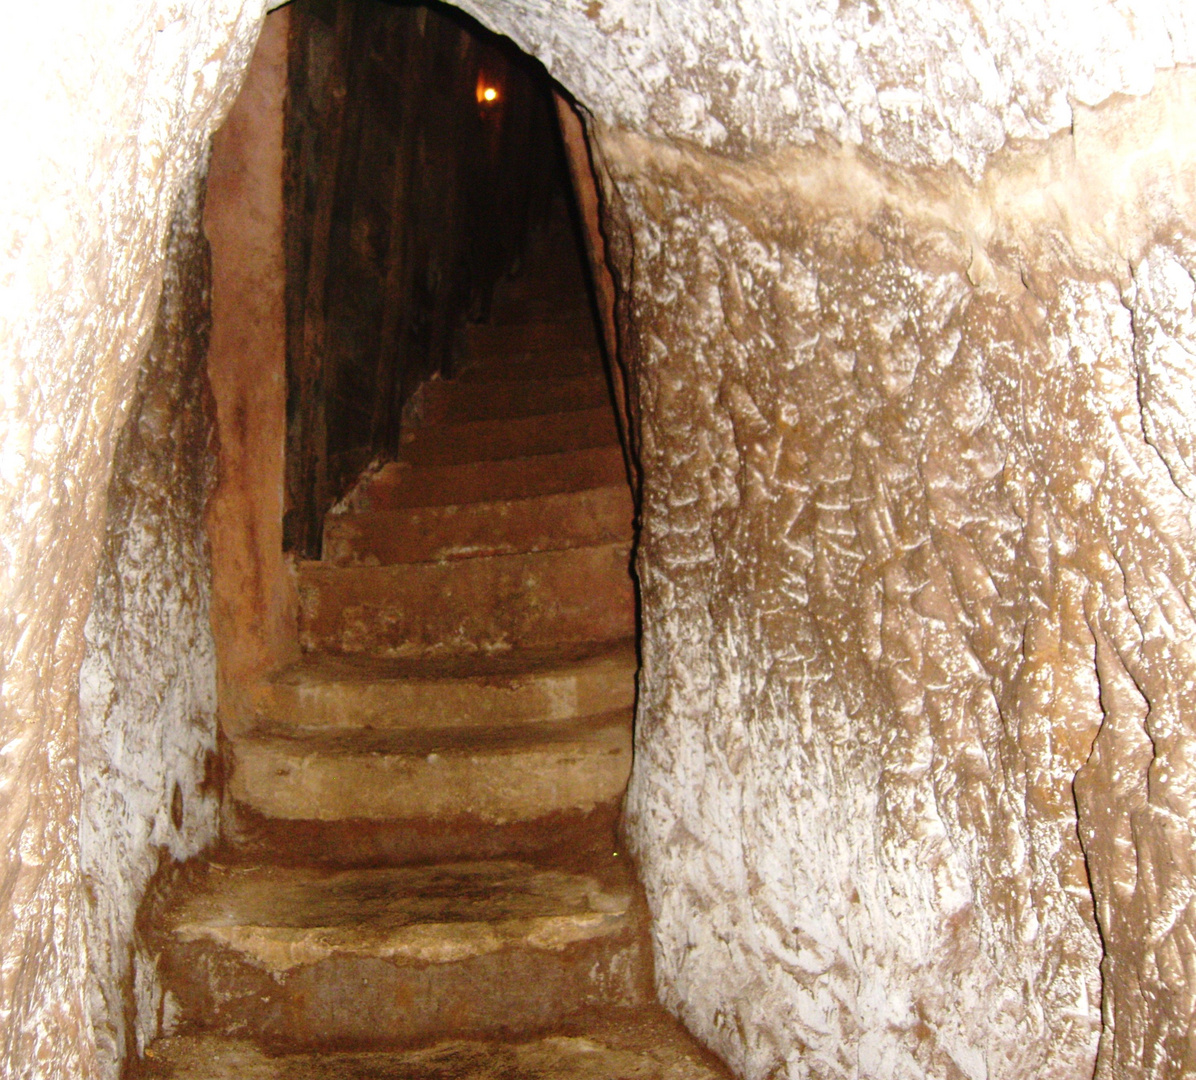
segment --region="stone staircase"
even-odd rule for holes
[[[635,602],[629,570],[632,506],[579,262],[564,219],[538,239],[525,274],[501,288],[489,321],[470,330],[472,362],[458,377],[425,386],[398,460],[368,474],[325,524],[324,560],[299,567],[301,661],[256,688],[248,714],[226,729],[226,840],[213,858],[185,868],[144,923],[164,990],[164,1030],[131,1074],[175,1078],[548,1078],[702,1080],[725,1075],[654,1002],[645,908],[614,828],[630,768],[635,669]]]

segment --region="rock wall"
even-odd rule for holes
[[[1196,22],[1181,4],[748,3],[506,7],[477,0],[467,7],[532,50],[590,112],[641,429],[643,662],[629,822],[653,910],[659,991],[696,1032],[748,1077],[1180,1077],[1194,1072],[1193,723],[1192,458],[1196,180],[1193,78]]]
[[[212,257],[212,329],[206,364],[215,404],[219,449],[219,478],[208,512],[207,527],[212,549],[212,622],[217,651],[219,719],[228,725],[244,718],[243,694],[262,674],[296,657],[297,591],[291,566],[283,554],[284,475],[287,398],[283,175],[283,132],[289,9],[284,7],[266,17],[239,96],[213,140],[203,222]]]
[[[163,284],[151,346],[140,370],[133,405],[118,438],[108,496],[106,533],[91,611],[84,628],[87,650],[80,672],[79,771],[82,791],[78,838],[86,904],[90,1012],[101,1075],[116,1078],[132,1042],[139,1052],[156,1033],[162,1005],[152,959],[135,945],[134,923],[139,904],[162,856],[184,860],[217,838],[219,804],[216,725],[216,661],[209,615],[211,576],[203,518],[215,470],[213,410],[205,368],[209,317],[209,255],[201,227],[203,177],[198,175],[183,189],[169,240]]]
[[[67,0],[52,13],[26,4],[7,12],[0,64],[0,359],[0,821],[0,1074],[13,1079],[96,1076],[97,1066],[85,989],[84,903],[79,864],[78,681],[87,615],[103,539],[106,493],[117,435],[127,413],[157,308],[167,234],[181,187],[198,170],[211,130],[231,100],[259,26],[262,4],[231,0],[102,5]]]
[[[1133,255],[1076,249],[1092,219],[1127,193],[1100,189],[1115,133],[1182,125],[1195,86],[1177,78],[1152,100],[1078,117],[1049,166],[1011,154],[965,208],[859,165],[797,155],[761,173],[624,137],[605,142],[635,237],[634,303],[643,350],[639,372],[645,485],[639,566],[644,616],[644,662],[630,818],[657,920],[658,976],[666,1001],[746,1074],[828,1077],[1091,1077],[1105,1015],[1099,1074],[1120,1077],[1190,1075],[1188,976],[1193,931],[1190,739],[1192,502],[1184,491],[1193,334],[1193,172],[1120,212],[1138,216]],[[1064,214],[1035,209],[1051,173]],[[1148,146],[1139,180],[1169,165]],[[971,240],[987,213],[986,255]]]
[[[460,6],[538,57],[580,103],[609,125],[741,157],[786,147],[834,144],[860,147],[881,161],[908,166],[954,166],[979,180],[991,156],[1012,139],[1042,139],[1069,126],[1074,105],[1094,106],[1116,94],[1144,94],[1151,89],[1156,71],[1196,62],[1196,18],[1186,0],[1012,0],[972,3],[967,0],[812,0],[804,3],[746,0],[695,3],[691,0],[591,0],[585,4],[542,0],[512,6],[497,0],[461,0]]]

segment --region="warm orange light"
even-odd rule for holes
[[[491,104],[497,101],[500,95],[498,87],[489,83],[484,74],[479,74],[478,80],[476,86],[476,96],[479,104]]]

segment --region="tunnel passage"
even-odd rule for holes
[[[644,901],[616,825],[631,765],[637,622],[630,564],[634,505],[549,82],[440,12],[367,3],[297,4],[288,12],[287,523],[280,535],[297,553],[295,617],[282,660],[244,676],[221,703],[224,791],[220,845],[156,891],[142,927],[172,1019],[134,1072],[182,1078],[200,1064],[230,1078],[278,1053],[273,1070],[379,1068],[432,1069],[414,1048],[442,1041],[431,1075],[483,1076],[517,1066],[523,1076],[572,1075],[580,1053],[595,1067],[651,1077],[719,1077],[724,1071],[655,1003]]]
[[[702,1037],[753,1078],[807,1067],[833,1077],[943,1075],[1177,1077],[1190,1074],[1191,808],[1191,551],[1192,27],[1155,0],[1012,5],[695,2],[647,4],[466,0],[488,24],[518,37],[590,108],[641,374],[636,394],[644,427],[644,674],[631,819],[652,906],[660,992]],[[4,320],[5,671],[3,948],[3,1070],[17,1076],[88,1075],[87,972],[110,970],[82,946],[87,898],[128,903],[94,850],[77,866],[74,821],[96,809],[75,783],[74,687],[116,432],[129,415],[156,448],[173,415],[151,377],[140,410],[132,382],[157,293],[170,210],[233,94],[259,29],[260,4],[68,4],[61,11],[77,32],[34,17],[7,40],[4,117],[16,133],[4,162],[17,321]],[[161,673],[129,716],[139,747],[154,748],[162,710],[211,736],[201,582],[185,615],[157,601],[179,568],[159,559],[155,582],[103,579],[133,639],[152,625],[184,661],[175,673],[130,665],[89,701],[98,705]],[[222,647],[221,675],[277,658],[294,605],[281,552],[281,498],[245,546],[244,575],[218,566],[217,609],[248,599],[261,633]],[[95,816],[93,837],[143,851],[206,813],[204,754],[188,748],[184,783],[127,784],[126,754],[89,773],[129,817]],[[225,511],[238,470],[238,410],[282,389],[282,276],[265,274],[238,301],[263,316],[245,328],[257,379],[217,390]],[[213,168],[206,221],[213,257],[213,364],[228,360],[229,236],[217,211],[229,170]],[[281,252],[281,199],[240,221],[241,235]],[[110,539],[136,560],[150,537],[113,513]],[[271,482],[241,493],[258,509],[282,490],[281,452]],[[131,981],[155,1017],[151,966]],[[231,518],[216,508],[210,535],[224,545]],[[203,550],[202,530],[191,529],[188,571]]]
[[[452,8],[361,2],[330,3],[300,0],[290,11],[286,121],[287,499],[285,547],[307,558],[318,557],[323,517],[369,460],[397,454],[404,410],[418,387],[432,377],[451,376],[468,360],[467,322],[487,317],[496,281],[518,264],[529,236],[552,217],[565,245],[562,286],[581,290],[560,300],[587,315],[587,295],[571,240],[572,195],[564,164],[551,82],[538,64]]]

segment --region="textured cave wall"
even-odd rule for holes
[[[67,0],[52,11],[25,4],[7,12],[0,60],[0,368],[0,861],[0,1073],[8,1078],[76,1078],[96,1075],[97,1063],[87,998],[84,903],[79,864],[78,673],[84,650],[83,633],[103,541],[108,481],[118,432],[128,410],[156,311],[167,235],[180,189],[198,170],[211,130],[233,95],[261,19],[261,2],[146,2],[133,5],[97,5]]]
[[[629,808],[657,922],[658,974],[665,999],[746,1074],[833,1077],[1090,1077],[1105,1012],[1102,1075],[1191,1075],[1192,840],[1193,506],[1183,488],[1191,465],[1194,172],[1143,198],[1102,184],[1114,132],[1186,126],[1193,85],[1168,80],[1155,101],[1078,118],[1047,164],[1010,155],[963,207],[918,184],[903,187],[852,160],[794,158],[763,174],[625,139],[606,143],[636,240],[644,494],[640,571],[645,627],[637,767]],[[1122,227],[1141,229],[1131,257],[1076,241],[1127,194]],[[1170,162],[1148,147],[1134,179],[1152,183]],[[985,215],[991,230],[983,257],[968,236]],[[1037,202],[1052,174],[1062,214]]]
[[[861,148],[885,162],[909,166],[956,166],[979,180],[991,156],[1011,139],[1044,138],[1069,126],[1073,105],[1093,106],[1118,93],[1141,94],[1150,91],[1156,71],[1196,62],[1196,16],[1187,0],[924,0],[812,0],[802,3],[767,0],[658,0],[650,5],[634,0],[535,0],[511,6],[499,0],[461,0],[457,5],[536,55],[581,104],[612,126],[739,156],[828,142]]]
[[[205,368],[208,339],[210,265],[201,222],[203,179],[198,173],[183,189],[170,234],[160,300],[150,348],[140,367],[133,403],[117,441],[108,496],[106,532],[91,610],[84,628],[87,650],[80,670],[79,771],[82,790],[79,823],[80,867],[84,881],[91,1023],[101,1075],[116,1077],[130,1049],[140,1051],[157,1032],[161,1001],[152,958],[135,950],[134,923],[138,906],[162,856],[183,861],[217,838],[219,801],[216,785],[216,660],[209,615],[211,578],[203,518],[214,472],[213,415]]]
[[[1185,3],[811,3],[521,5],[471,0],[464,6],[533,50],[589,111],[642,435],[643,529],[638,558],[645,640],[629,823],[652,906],[661,997],[748,1077],[1181,1077],[1195,1072],[1196,925],[1193,568],[1196,130],[1192,77],[1196,23]]]

